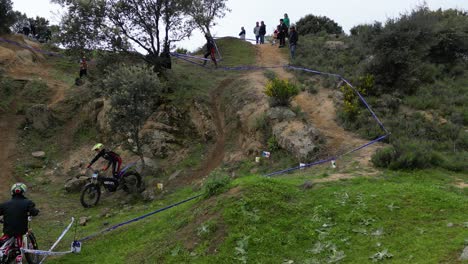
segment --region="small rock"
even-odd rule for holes
[[[31,155],[36,158],[45,158],[46,153],[43,151],[34,151],[36,152],[32,152]]]
[[[449,223],[448,222],[447,227],[453,227],[455,225],[453,223]]]
[[[88,177],[81,177],[79,178],[74,178],[66,182],[64,187],[67,192],[71,193],[75,192],[79,192],[87,182],[88,181]]]
[[[87,218],[89,217],[80,217],[79,221],[79,225],[82,226],[86,226],[87,223],[89,219]]]
[[[313,187],[313,183],[310,181],[306,181],[306,183],[305,181],[303,185],[302,183],[302,188],[305,189],[311,189]]]
[[[102,210],[100,214],[100,217],[107,217],[108,213],[109,215],[111,210],[110,208],[106,208],[102,209]]]
[[[468,246],[466,247],[465,247],[460,257],[460,259],[461,261],[468,260]]]
[[[142,197],[143,200],[147,202],[149,202],[155,200],[155,194],[153,189],[151,188],[146,189],[144,192],[141,193]]]

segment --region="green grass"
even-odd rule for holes
[[[231,184],[237,190],[204,200],[188,203],[85,243],[81,255],[70,255],[56,260],[52,263],[212,263],[280,263],[291,260],[295,263],[323,263],[337,261],[344,256],[341,263],[367,263],[374,254],[386,250],[393,255],[390,263],[456,263],[468,234],[466,212],[468,208],[467,190],[457,189],[451,185],[457,177],[466,180],[466,175],[449,174],[444,171],[419,171],[415,172],[385,172],[379,177],[370,179],[364,178],[315,185],[312,189],[306,190],[300,188],[305,176],[297,177],[293,175],[275,179],[267,179],[256,176],[239,178]],[[156,202],[160,206],[194,194],[188,189],[175,193],[169,200]],[[154,203],[137,214],[136,209],[124,217],[119,217],[114,220],[127,219],[156,207]],[[94,219],[92,225],[85,227],[86,233],[99,229],[101,219]],[[322,176],[307,175],[309,179]]]

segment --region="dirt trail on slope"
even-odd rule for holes
[[[368,142],[368,140],[361,139],[354,134],[345,130],[336,121],[336,112],[335,105],[333,101],[333,91],[326,89],[320,89],[318,93],[314,95],[304,92],[295,97],[293,104],[300,106],[302,111],[306,114],[307,121],[311,123],[325,135],[328,144],[326,154],[332,156],[343,153]],[[263,66],[277,66],[289,64],[286,56],[280,52],[278,46],[265,45],[261,45],[257,47],[257,64]],[[353,154],[363,167],[371,167],[370,160],[371,156],[378,149],[382,147],[382,144],[374,144]],[[266,79],[261,71],[249,73],[249,77],[253,82],[259,93],[261,93],[265,87]],[[281,78],[286,79],[293,79],[294,75],[282,68],[271,69]]]
[[[16,115],[16,102],[14,101],[7,112],[0,114],[0,197],[4,197],[4,194],[8,194],[8,190],[13,181],[18,180],[13,178],[14,166],[16,159],[16,146],[18,137],[18,133],[17,129],[24,119],[24,116]],[[29,81],[39,79],[47,83],[48,87],[52,91],[52,95],[49,101],[49,106],[52,107],[59,102],[64,99],[66,89],[68,89],[69,85],[61,81],[55,80],[50,74],[52,68],[47,62],[40,58],[39,62],[30,62],[22,63],[20,62],[8,65],[7,74],[12,79]],[[15,47],[10,50],[14,52],[24,49]],[[9,45],[5,47],[9,50]]]
[[[224,158],[225,152],[225,132],[225,119],[224,112],[222,108],[222,96],[224,89],[230,85],[235,79],[224,79],[219,85],[211,94],[211,106],[210,104],[214,124],[215,126],[216,140],[214,146],[212,146],[210,152],[202,162],[200,168],[192,172],[189,177],[184,178],[183,180],[185,184],[190,183],[194,181],[199,182],[205,177],[209,175],[213,170],[217,168],[221,165]]]
[[[9,111],[0,115],[0,198],[5,199],[8,195],[10,186],[15,180],[13,175],[14,164],[16,157],[17,129],[23,120],[22,116],[15,115],[16,107],[14,101],[11,106]]]

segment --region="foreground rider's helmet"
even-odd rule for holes
[[[12,195],[18,194],[22,194],[26,193],[27,190],[27,186],[23,183],[16,183],[11,187],[11,191]]]
[[[95,151],[99,151],[105,146],[101,143],[97,143],[97,144],[93,146],[92,150]]]

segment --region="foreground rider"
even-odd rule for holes
[[[15,183],[11,188],[11,192],[12,196],[11,200],[4,203],[0,204],[0,216],[3,216],[3,231],[4,235],[0,239],[0,245],[12,237],[15,237],[18,248],[22,247],[22,236],[28,232],[28,216],[38,216],[39,210],[35,208],[35,204],[24,196],[27,190],[27,186],[22,183]],[[18,251],[18,258],[22,258]]]
[[[102,170],[106,171],[112,164],[112,172],[113,176],[117,178],[118,176],[122,162],[122,160],[120,156],[116,153],[112,151],[108,150],[105,149],[103,144],[102,143],[98,143],[91,149],[97,153],[97,154],[91,161],[88,165],[87,168],[89,168],[101,157],[108,161],[108,162],[107,166]]]

